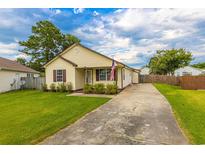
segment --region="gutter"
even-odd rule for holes
[[[10,69],[2,68],[0,68],[0,70],[11,71],[18,72],[29,73],[40,74],[40,72],[35,72],[23,71]]]

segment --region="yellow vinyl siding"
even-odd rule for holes
[[[70,60],[78,65],[79,68],[90,67],[111,67],[112,65],[112,60],[111,60],[89,50],[80,46],[76,46],[61,56],[63,57]]]
[[[85,81],[85,69],[92,69],[93,71],[92,76],[93,82],[91,83],[95,84],[98,83],[111,84],[114,82],[112,81],[96,81],[96,69],[111,68],[112,64],[112,60],[96,53],[86,48],[79,45],[77,45],[64,51],[61,55],[61,57],[62,57],[78,65],[76,67],[71,64],[60,58],[56,58],[52,61],[45,65],[46,81],[48,88],[52,82],[53,84],[53,70],[60,69],[66,69],[66,82],[71,82],[73,86],[73,90],[75,90],[82,89],[84,85]],[[125,71],[125,80],[122,79],[122,68],[120,68],[124,65],[117,63],[117,84],[119,89],[121,89],[125,87],[133,82],[133,80],[136,80],[136,74],[134,78],[134,74],[132,70],[128,68],[123,68]]]
[[[83,89],[85,81],[84,78],[85,78],[84,73],[85,72],[84,69],[76,69],[75,72],[75,88],[76,90],[81,89]]]
[[[75,88],[75,68],[74,66],[59,58],[57,59],[48,65],[45,70],[46,78],[46,83],[48,86],[49,89],[50,85],[50,84],[55,83],[57,85],[59,83],[63,83],[61,82],[53,82],[53,70],[64,69],[66,70],[66,82],[71,82],[74,90]]]

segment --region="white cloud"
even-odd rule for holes
[[[0,42],[0,55],[13,55],[18,53],[18,44],[16,43],[10,43],[8,44]]]
[[[98,16],[99,14],[99,12],[95,11],[93,12],[93,16]]]
[[[57,9],[56,8],[55,13],[56,15],[61,13],[61,10]]]
[[[1,11],[5,9],[2,9],[0,11],[0,22],[1,20],[0,28],[14,28],[14,29],[21,25],[26,25],[32,22],[32,19],[27,18],[17,15],[13,9],[12,9],[7,10],[6,8],[5,11]]]
[[[131,64],[134,63],[147,63],[141,58],[143,54],[145,57],[149,57],[159,49],[180,48],[185,48],[192,52],[194,56],[201,55],[205,55],[205,48],[200,45],[205,44],[205,40],[203,34],[203,28],[201,33],[198,25],[200,22],[204,22],[203,27],[205,23],[205,9],[120,9],[111,14],[102,16],[99,18],[94,20],[80,28],[76,29],[75,34],[84,40],[92,42],[94,49],[103,53],[109,56],[115,55],[115,58],[123,62]]]
[[[83,13],[85,9],[83,8],[74,8],[73,10],[74,14],[76,14]]]
[[[21,58],[28,59],[28,56],[27,55],[23,53],[20,53],[14,57],[14,60],[18,58]]]

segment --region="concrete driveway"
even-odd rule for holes
[[[188,144],[188,143],[177,124],[175,118],[174,118],[169,104],[166,100],[155,88],[152,84],[136,84],[138,85],[133,85],[127,88],[114,98],[110,101],[82,118],[70,126],[60,131],[59,132],[43,141],[41,144]]]

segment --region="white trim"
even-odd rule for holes
[[[63,73],[63,69],[57,69],[56,72],[56,82],[63,82],[64,74]],[[62,76],[62,81],[58,81],[58,77],[61,76]],[[58,75],[58,71],[62,71],[62,75]]]

